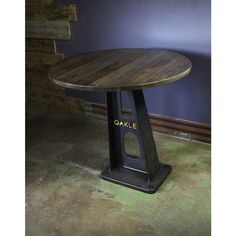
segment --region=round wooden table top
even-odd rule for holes
[[[184,77],[191,71],[191,63],[189,59],[182,55],[169,51],[154,49],[110,49],[112,50],[107,50],[85,53],[62,60],[51,67],[49,71],[49,78],[56,84],[60,86],[73,89],[95,91],[135,90],[140,89],[158,86],[175,81]]]

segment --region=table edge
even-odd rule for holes
[[[188,59],[190,64],[189,68],[181,73],[179,74],[160,81],[155,81],[147,83],[136,85],[127,86],[123,87],[113,87],[105,88],[107,87],[101,88],[103,87],[88,86],[76,85],[64,82],[58,81],[50,76],[50,69],[48,72],[48,76],[51,81],[55,84],[64,88],[76,90],[89,91],[99,91],[103,92],[114,91],[128,91],[137,90],[141,89],[148,88],[158,87],[164,84],[174,82],[186,76],[190,73],[192,68],[192,64],[190,60]]]

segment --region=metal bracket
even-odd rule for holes
[[[171,171],[171,166],[165,164],[161,164],[159,161],[148,115],[142,90],[137,90],[128,92],[132,108],[132,112],[130,117],[125,116],[122,112],[121,96],[121,92],[107,92],[108,127],[109,133],[110,166],[101,173],[102,178],[134,189],[149,193],[154,193],[160,186]],[[131,132],[136,135],[140,149],[140,156],[137,158],[126,153],[124,146],[124,137],[127,132]]]

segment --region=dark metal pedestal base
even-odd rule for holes
[[[115,183],[137,190],[147,193],[154,193],[161,185],[170,173],[172,169],[170,165],[162,164],[160,164],[160,168],[150,182],[148,182],[148,178],[147,174],[122,167],[116,168],[111,171],[108,168],[101,173],[101,177],[104,179],[109,181]]]
[[[155,144],[153,137],[151,128],[142,90],[137,90],[135,91],[129,92],[131,102],[132,112],[130,116],[125,115],[122,111],[122,104],[121,97],[119,92],[108,92],[107,95],[108,119],[109,137],[109,150],[110,152],[109,167],[100,174],[102,178],[115,183],[148,193],[154,193],[160,186],[166,178],[171,173],[171,167],[168,165],[160,163],[158,157]],[[125,135],[128,133],[132,133],[132,135],[136,136],[140,152],[139,156],[134,156],[126,152],[125,147]]]

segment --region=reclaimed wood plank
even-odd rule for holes
[[[70,26],[68,21],[26,21],[26,38],[32,38],[51,39],[56,39],[69,40],[71,36],[70,27]]]
[[[49,66],[52,65],[61,60],[64,58],[64,54],[53,54],[39,53],[35,53],[27,52],[26,55],[26,69],[32,70],[39,69],[37,70],[44,69],[48,69]]]
[[[26,70],[26,85],[37,85],[39,89],[40,89],[44,88],[42,89],[56,91],[57,96],[61,95],[65,95],[65,89],[61,87],[54,85],[56,84],[51,83],[48,77],[47,72],[49,70],[40,70],[42,71],[34,70]]]
[[[113,50],[106,50],[99,52],[91,52],[72,57],[64,60],[51,67],[49,71],[49,78],[55,83],[60,86],[73,89],[106,91],[127,90],[134,90],[157,86],[167,83],[173,82],[186,76],[191,71],[191,63],[189,59],[182,55],[169,51],[154,49],[115,49]],[[92,59],[85,62],[81,63],[85,57]]]
[[[76,5],[74,4],[56,4],[58,5],[46,6],[26,6],[26,19],[29,20],[60,20],[71,21],[75,21],[77,20],[76,9]]]
[[[40,102],[50,104],[54,103],[53,102],[53,96],[50,92],[42,90],[37,86],[33,85],[28,85],[26,88],[26,96],[27,100],[31,100]]]
[[[54,0],[27,0],[25,1],[26,5],[50,5],[54,4]]]
[[[60,65],[60,68],[55,68],[55,71],[52,67],[51,69],[53,74],[56,76],[62,75],[67,72],[75,70],[77,67],[82,66],[94,61],[95,59],[99,60],[109,52],[105,51],[98,51],[96,52],[95,52],[91,55],[87,53],[80,54],[80,57],[74,56],[67,59],[69,60],[64,61],[63,65]],[[74,62],[75,58],[78,58],[75,60],[77,60],[75,64]]]
[[[76,68],[70,71],[65,71],[65,74],[64,72],[62,76],[58,75],[58,78],[64,78],[62,79],[68,78],[67,82],[71,83],[75,82],[76,84],[78,80],[81,82],[85,80],[85,82],[86,84],[94,81],[93,77],[91,80],[85,79],[90,75],[99,71],[105,68],[107,68],[108,65],[114,65],[110,63],[114,63],[118,60],[120,60],[124,58],[124,53],[120,52],[117,53],[115,59],[111,51],[101,56],[95,60],[94,60]]]
[[[26,41],[26,51],[29,52],[49,53],[54,54],[56,53],[56,47],[55,40],[49,39],[39,39],[27,38]]]
[[[131,75],[135,72],[137,75],[138,71],[140,71],[145,67],[145,63],[142,62],[150,63],[149,64],[155,60],[156,58],[160,56],[155,53],[150,52],[150,53],[145,52],[147,51],[139,50],[135,51],[130,54],[130,52],[128,49],[128,53],[122,58],[115,57],[115,60],[110,60],[108,65],[100,70],[99,71],[95,71],[84,77],[80,77],[79,83],[85,83],[86,85],[92,82],[95,86],[99,85],[100,83],[104,83],[107,81],[105,80],[110,80],[110,75],[114,75],[114,80],[119,81],[118,83],[122,83],[122,79],[127,80],[130,75],[131,73]],[[118,72],[119,76],[120,77],[116,77],[116,72]],[[94,82],[94,79],[96,79],[96,82]],[[129,69],[132,68],[132,70]]]
[[[39,87],[44,86],[46,84],[49,88],[49,82],[50,82],[47,75],[46,76],[47,70],[38,71],[36,70],[26,70],[26,77],[25,75],[26,80],[26,84],[32,84],[39,85]]]

